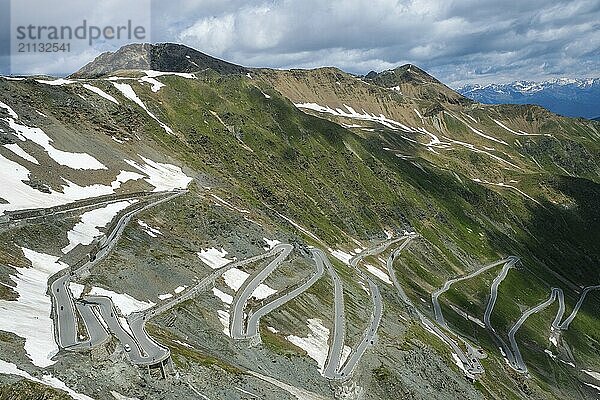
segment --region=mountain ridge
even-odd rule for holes
[[[122,70],[154,70],[164,72],[174,72],[185,73],[196,72],[208,68],[220,73],[244,73],[249,72],[247,68],[216,58],[184,45],[173,43],[163,43],[155,44],[144,43],[126,45],[113,52],[107,52],[103,53],[68,77],[75,79],[80,78],[95,78]]]
[[[109,399],[111,390],[138,397],[191,398],[201,391],[207,398],[239,399],[239,388],[270,399],[292,398],[272,385],[274,378],[295,390],[316,392],[312,398],[365,399],[410,398],[444,400],[455,395],[471,400],[586,398],[595,394],[582,370],[599,372],[597,290],[584,303],[580,288],[598,284],[600,222],[600,123],[558,116],[539,106],[481,104],[465,100],[425,72],[410,64],[362,78],[332,67],[309,70],[237,69],[204,58],[207,68],[188,73],[130,70],[128,61],[148,60],[146,51],[133,51],[109,73],[109,58],[89,69],[99,78],[0,80],[0,173],[0,208],[14,210],[0,221],[0,328],[10,333],[2,336],[3,358],[34,374],[46,372],[30,362],[35,354],[46,363],[57,362],[51,372],[80,391]],[[34,289],[23,290],[21,275],[57,257],[66,262],[90,259],[98,233],[117,238],[90,271],[69,277],[73,298],[113,292],[114,302],[129,295],[127,304],[151,308],[145,330],[159,344],[169,348],[175,371],[167,381],[136,367],[120,336],[109,340],[107,362],[58,346],[49,311],[51,305],[43,275]],[[560,292],[559,304],[582,308],[568,329],[555,329],[552,307],[526,320],[508,351],[494,339],[514,336],[521,318]],[[106,201],[142,210],[156,191],[174,191],[178,197],[139,213],[116,237],[111,232]],[[257,336],[245,341],[230,328],[266,308],[272,299],[297,294],[260,317]],[[12,324],[17,306],[40,303],[31,324],[46,321],[46,330],[19,330]],[[180,48],[156,65],[185,71],[192,66]],[[62,251],[89,236],[90,254],[80,247],[66,258]],[[278,242],[286,247],[286,261],[279,264],[272,259]],[[53,214],[48,203],[70,204],[65,213]],[[50,346],[42,355],[28,344],[34,339]],[[489,320],[485,316],[495,280],[497,291]],[[0,390],[14,379],[0,374]],[[449,290],[433,303],[433,293],[444,287]],[[403,238],[410,242],[384,249]],[[257,369],[269,382],[252,376]],[[520,363],[506,356],[520,353]],[[104,222],[91,217],[100,210]]]

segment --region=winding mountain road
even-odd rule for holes
[[[563,290],[559,288],[552,288],[550,297],[544,302],[524,312],[508,333],[510,343],[512,350],[512,367],[519,372],[527,372],[527,367],[523,361],[522,356],[515,338],[515,335],[522,325],[530,316],[543,310],[554,302],[559,297],[559,309],[551,326],[557,326],[565,311]]]
[[[289,255],[293,249],[293,246],[288,244],[278,244],[273,248],[280,253],[275,259],[251,278],[246,280],[240,289],[235,295],[230,320],[230,330],[231,336],[235,339],[243,339],[248,337],[248,333],[244,331],[244,309],[247,302],[259,285],[263,283],[266,279]],[[280,299],[274,301],[278,304],[281,301],[286,302]]]
[[[508,360],[510,365],[514,365],[515,360],[511,349],[493,327],[491,321],[491,317],[498,295],[498,287],[506,277],[510,269],[514,267],[519,260],[517,257],[511,257],[507,263],[505,263],[502,269],[495,279],[494,279],[490,288],[490,297],[485,309],[483,321],[486,328],[492,335],[492,336],[503,353]]]
[[[414,315],[418,317],[425,329],[436,336],[450,347],[455,355],[457,356],[462,364],[466,374],[471,377],[481,374],[485,371],[479,360],[479,352],[471,346],[468,342],[463,340],[463,343],[467,350],[466,352],[459,346],[457,342],[453,339],[442,329],[421,312],[414,304],[407,295],[397,278],[394,270],[393,265],[395,259],[405,247],[409,245],[412,240],[418,237],[418,235],[411,235],[404,241],[400,247],[393,252],[388,258],[386,264],[389,276],[399,295],[401,302],[406,305],[410,312]]]
[[[555,287],[551,289],[551,293],[548,299],[524,312],[510,330],[508,334],[509,340],[512,350],[512,367],[518,372],[524,373],[527,372],[527,367],[523,360],[518,344],[515,337],[516,334],[526,320],[532,315],[542,311],[554,303],[554,301],[558,301],[558,310],[551,324],[552,335],[554,336],[557,344],[557,337],[561,331],[567,330],[572,321],[576,316],[584,301],[587,295],[590,291],[600,289],[600,285],[590,286],[584,288],[571,314],[562,322],[565,311],[565,303],[563,289]]]
[[[107,325],[110,331],[114,334],[121,344],[129,346],[128,356],[132,363],[139,365],[151,365],[167,359],[170,354],[168,348],[160,346],[146,336],[145,332],[138,334],[144,330],[139,327],[129,326],[131,333],[127,331],[123,323],[119,320],[117,311],[113,303],[109,298],[102,296],[87,296],[86,301],[95,305],[99,311],[102,318]]]
[[[49,289],[53,307],[52,311],[55,318],[55,332],[59,346],[67,350],[75,350],[95,347],[105,342],[108,338],[108,333],[94,310],[98,312],[112,333],[124,344],[130,345],[132,350],[128,354],[132,363],[145,365],[149,363],[159,362],[169,357],[169,350],[159,345],[148,337],[142,326],[134,324],[131,330],[133,337],[121,327],[114,305],[110,298],[101,296],[87,296],[82,300],[75,302],[69,287],[71,278],[79,276],[88,271],[107,256],[117,243],[126,226],[134,216],[145,210],[184,194],[188,190],[178,190],[173,192],[148,193],[148,197],[170,195],[160,198],[141,207],[135,207],[121,216],[113,228],[108,234],[104,243],[94,257],[76,270],[66,273],[62,270],[51,282]],[[89,339],[83,341],[78,339],[78,321],[80,317],[83,321]],[[134,345],[138,352],[133,351]],[[147,358],[141,354],[148,354]]]
[[[333,340],[326,366],[327,377],[331,379],[348,379],[352,373],[367,349],[374,344],[377,332],[383,313],[383,304],[378,286],[358,267],[359,263],[366,257],[376,255],[384,251],[390,246],[410,236],[403,236],[398,238],[389,240],[364,250],[349,260],[349,265],[356,270],[361,277],[369,286],[369,291],[373,305],[373,309],[369,323],[364,331],[359,343],[351,351],[344,363],[339,366],[344,345],[345,335],[345,327],[342,331],[341,326],[345,326],[345,320],[342,307],[341,313],[336,310],[336,314]],[[340,303],[343,307],[343,298],[334,302],[338,310]],[[336,273],[334,279],[334,285],[339,279]],[[334,372],[334,365],[337,360],[338,364]],[[336,293],[341,293],[341,291],[336,289]]]
[[[572,322],[576,316],[584,301],[589,292],[595,290],[600,290],[600,285],[596,285],[590,286],[584,288],[573,310],[569,316],[558,326],[558,329],[563,330],[567,330]]]
[[[345,336],[345,318],[343,294],[343,287],[342,282],[334,268],[325,253],[319,249],[313,249],[313,256],[317,262],[325,265],[333,283],[334,291],[334,323],[332,340],[329,348],[328,355],[323,370],[323,376],[329,379],[336,379],[339,366],[343,352]]]
[[[432,301],[437,322],[446,329],[449,329],[443,316],[439,302],[439,296],[447,291],[453,283],[472,278],[494,267],[504,263],[503,267],[490,286],[490,297],[487,303],[483,319],[484,325],[498,345],[509,366],[519,373],[527,373],[527,367],[524,362],[515,336],[521,327],[531,315],[542,311],[558,300],[559,306],[557,312],[551,324],[552,331],[551,336],[557,342],[557,337],[561,331],[567,330],[570,324],[576,316],[586,297],[590,291],[600,289],[600,285],[584,287],[572,312],[566,319],[562,321],[565,311],[565,303],[563,289],[555,287],[551,289],[551,294],[547,300],[525,311],[510,329],[508,333],[509,344],[500,336],[491,323],[491,316],[498,297],[498,288],[507,276],[509,271],[521,260],[515,256],[510,256],[505,259],[483,267],[469,275],[449,280],[439,289],[432,293]]]
[[[282,305],[290,301],[303,293],[313,285],[324,273],[323,262],[321,261],[317,261],[313,254],[316,264],[316,270],[307,281],[263,306],[249,315],[248,320],[246,337],[252,337],[258,335],[259,323],[261,317],[273,311]]]
[[[501,264],[505,264],[509,259],[503,259],[483,267],[467,275],[460,277],[451,279],[445,282],[443,286],[432,293],[431,297],[434,310],[435,319],[437,323],[446,328],[448,327],[447,323],[443,315],[439,301],[439,297],[447,291],[448,291],[453,284],[462,281],[470,279],[479,275]]]

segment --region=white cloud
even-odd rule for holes
[[[211,17],[199,20],[190,27],[182,31],[178,37],[183,42],[192,42],[197,44],[198,48],[209,53],[222,53],[229,50],[234,41],[235,33],[234,24],[235,20],[233,15],[230,14],[219,17]]]
[[[326,2],[318,0],[228,0],[174,0],[154,3],[152,40],[158,42],[172,41],[184,43],[201,51],[242,65],[286,68],[299,67],[337,66],[350,72],[359,73],[390,68],[409,62],[419,65],[445,82],[456,85],[470,81],[487,82],[520,79],[537,79],[560,75],[583,77],[597,75],[600,44],[597,22],[600,18],[600,6],[597,0],[504,0],[460,0],[449,2],[430,0],[336,0]],[[112,0],[102,7],[103,12],[118,11],[119,2]]]

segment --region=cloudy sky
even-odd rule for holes
[[[336,66],[349,72],[364,74],[371,70],[383,70],[407,63],[417,64],[453,87],[466,83],[503,82],[522,79],[538,80],[556,77],[600,77],[600,0],[437,0],[180,0],[152,2],[152,42],[172,41],[185,44],[212,55],[247,66],[263,66],[283,68],[300,67]],[[88,48],[50,67],[48,62],[33,67],[48,73],[68,72],[76,69],[101,50],[110,49],[115,43],[103,43],[92,48]],[[123,17],[122,1],[106,0],[102,2],[102,13]]]

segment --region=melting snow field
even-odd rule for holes
[[[131,160],[124,160],[130,165],[147,175],[147,178],[144,178],[149,184],[155,187],[154,191],[168,191],[176,189],[185,189],[193,179],[184,174],[180,167],[175,166],[171,164],[156,162],[140,155],[138,155],[145,163],[143,165]]]
[[[218,269],[232,262],[232,260],[225,257],[228,253],[222,247],[220,251],[215,248],[208,248],[210,249],[202,250],[197,253],[198,257],[206,264],[210,267],[214,269]]]
[[[66,184],[62,186],[62,193],[53,190],[49,193],[43,193],[31,187],[23,182],[29,180],[30,171],[21,165],[6,158],[0,155],[0,180],[3,184],[0,187],[0,197],[8,202],[8,204],[0,204],[0,212],[33,208],[45,208],[69,203],[79,200],[104,195],[111,194],[124,183],[130,180],[134,180],[144,177],[136,173],[122,171],[110,185],[94,184],[87,186],[80,186],[63,178]]]
[[[228,310],[233,302],[233,297],[230,295],[222,291],[215,287],[213,287],[212,290],[214,295],[220,299],[223,303],[225,310],[217,310],[219,320],[223,326],[223,333],[228,336],[230,336],[229,324],[230,314]]]
[[[173,297],[175,296],[171,293],[165,293],[167,294],[162,294],[158,295],[158,298],[161,300],[165,300]],[[187,287],[188,286],[178,286],[174,291],[175,294],[179,294],[184,291]]]
[[[125,316],[127,316],[135,312],[144,311],[154,306],[156,303],[149,302],[145,302],[138,300],[127,294],[122,294],[98,287],[93,287],[88,295],[95,296],[104,296],[110,298],[121,313]]]
[[[26,268],[15,268],[17,274],[10,277],[16,285],[15,290],[19,296],[16,301],[0,300],[0,330],[13,333],[25,339],[24,349],[34,365],[44,368],[55,363],[51,359],[58,351],[58,347],[54,339],[54,326],[51,317],[51,298],[46,295],[48,278],[68,266],[58,262],[58,257],[37,252],[26,248],[22,248],[23,253],[33,266]]]
[[[224,327],[223,332],[226,335],[230,337],[230,331],[229,326],[230,314],[228,311],[222,310],[217,310],[219,320],[223,326]]]
[[[222,291],[215,287],[213,287],[212,290],[214,295],[220,299],[224,303],[228,305],[231,305],[233,301],[233,296],[230,295]]]
[[[391,129],[397,130],[400,129],[409,132],[415,132],[415,130],[397,121],[388,118],[381,114],[378,116],[368,113],[363,110],[362,114],[358,113],[351,107],[347,105],[342,105],[348,110],[346,111],[339,108],[333,109],[327,106],[322,106],[315,103],[299,103],[294,105],[301,109],[308,109],[322,113],[326,113],[342,117],[374,122],[378,123]]]
[[[384,272],[378,268],[370,264],[365,264],[366,269],[373,275],[388,284],[391,285],[393,284],[388,275]]]
[[[251,212],[247,210],[239,208],[233,205],[225,200],[214,194],[211,194],[211,198],[212,196],[217,202],[214,204],[221,206],[219,205],[224,205],[232,210],[234,210],[244,214],[248,214]]]
[[[233,268],[226,271],[223,275],[224,280],[228,287],[237,292],[245,281],[249,278],[249,274],[237,268]],[[261,300],[266,298],[276,293],[277,291],[264,284],[259,284],[256,288],[252,294],[251,297]]]
[[[172,75],[182,77],[188,79],[196,79],[195,75],[191,73],[187,73],[167,72],[151,70],[142,71],[147,75],[139,79],[140,82],[145,82],[150,84],[152,92],[158,92],[162,87],[166,86],[166,85],[154,78],[167,75]]]
[[[470,125],[464,120],[451,113],[444,111],[445,114],[448,115],[461,122],[466,126],[474,133],[479,136],[498,143],[508,146],[508,143],[500,139],[495,138],[480,131],[474,128]],[[476,122],[473,118],[467,115],[469,118]]]
[[[598,394],[600,394],[600,386],[594,385],[586,382],[582,382],[587,386],[590,387],[598,391]]]
[[[59,164],[69,167],[73,169],[90,170],[107,169],[107,167],[89,154],[85,153],[76,153],[68,152],[56,149],[52,144],[53,140],[40,128],[31,127],[17,123],[18,115],[6,104],[0,102],[0,106],[8,111],[10,117],[3,119],[14,132],[21,141],[29,140],[39,145],[47,152],[49,156]]]
[[[84,285],[73,282],[69,282],[69,290],[71,291],[73,298],[78,299],[80,298],[83,293],[84,289]]]
[[[70,243],[62,249],[62,253],[67,253],[79,244],[88,245],[92,242],[94,238],[102,234],[97,228],[106,227],[117,215],[117,214],[129,206],[137,202],[137,200],[128,200],[109,204],[103,207],[86,212],[81,215],[80,222],[75,225],[67,234]]]
[[[138,220],[138,225],[140,225],[143,229],[145,233],[154,238],[158,237],[158,235],[162,235],[162,232],[158,229],[150,226],[142,220]]]
[[[281,242],[277,240],[271,240],[267,238],[263,238],[267,245],[263,248],[267,251],[271,250],[272,249],[279,244],[281,244]]]
[[[76,83],[76,81],[62,78],[57,78],[59,79],[49,80],[36,80],[36,82],[52,86],[61,86]]]
[[[16,143],[11,143],[13,144],[6,144],[3,146],[12,152],[16,155],[34,164],[39,165],[39,162],[32,156],[24,150]]]
[[[551,136],[549,137],[553,136],[549,134],[533,134],[525,132],[521,130],[518,131],[518,132],[511,129],[499,121],[496,121],[498,120],[492,118],[492,119],[496,124],[509,132],[519,136]]]
[[[287,340],[306,351],[309,357],[310,357],[316,361],[319,368],[319,372],[322,373],[326,360],[329,348],[328,345],[329,329],[323,326],[321,319],[308,319],[308,327],[311,332],[307,337],[299,337],[294,335],[290,335],[286,337]]]
[[[21,370],[14,364],[0,359],[0,373],[2,374],[19,376],[29,380],[67,392],[73,399],[80,400],[93,400],[93,399],[85,395],[78,393],[67,387],[65,383],[49,374],[43,375],[42,379],[35,378],[25,371]]]
[[[112,396],[113,396],[115,400],[139,400],[138,398],[134,397],[128,397],[121,394],[120,393],[113,390],[111,391],[110,392]],[[176,340],[174,341],[182,344]],[[188,345],[187,347],[192,347]]]
[[[600,381],[600,373],[598,372],[593,371],[589,370],[581,370],[581,371],[590,376],[598,381]]]
[[[118,105],[120,104],[117,99],[103,91],[103,90],[95,86],[88,84],[83,84],[82,86],[87,89],[100,96],[107,100],[108,100]]]
[[[339,250],[328,249],[331,254],[336,258],[344,263],[348,265],[350,265],[350,260],[351,260],[353,256],[343,251]]]
[[[507,184],[502,182],[496,183],[490,182],[486,180],[482,180],[478,178],[474,178],[473,181],[479,183],[495,186],[500,187],[511,189],[515,191],[530,200],[540,205],[541,205],[538,201],[521,190],[513,185]]]
[[[124,96],[138,105],[152,118],[169,134],[173,134],[172,129],[162,122],[151,112],[148,109],[137,95],[133,89],[129,84],[123,83],[111,82]]]

